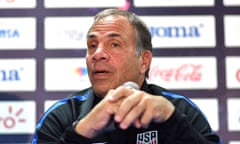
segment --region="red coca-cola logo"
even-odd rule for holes
[[[240,68],[239,68],[236,73],[236,79],[239,83],[240,81]]]
[[[149,77],[150,80],[154,80],[155,78],[159,78],[164,81],[168,82],[177,81],[195,81],[193,82],[200,81],[202,78],[202,72],[201,74],[202,65],[200,64],[183,64],[176,68],[162,69],[158,66],[153,67],[150,72]]]

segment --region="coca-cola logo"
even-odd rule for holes
[[[150,80],[153,80],[157,78],[167,82],[178,81],[195,81],[193,82],[200,81],[202,78],[202,72],[201,74],[202,65],[200,64],[183,64],[176,68],[162,69],[161,69],[159,65],[153,67],[150,72],[149,77]]]
[[[236,79],[239,83],[240,81],[240,67],[236,72]]]

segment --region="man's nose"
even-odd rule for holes
[[[102,60],[103,61],[107,61],[109,57],[109,56],[104,48],[100,47],[98,47],[95,52],[92,58],[93,58],[94,61],[98,61]]]

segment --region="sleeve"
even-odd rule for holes
[[[32,144],[77,144],[75,143],[82,144],[90,144],[90,140],[87,138],[77,134],[74,129],[75,126],[74,126],[73,122],[77,120],[79,112],[81,111],[76,111],[72,110],[73,104],[59,102],[49,109],[41,118],[36,127],[36,129],[35,133],[33,137]]]
[[[173,114],[170,118],[170,119],[165,122],[160,124],[160,131],[164,130],[165,136],[167,135],[166,141],[168,141],[165,143],[184,144],[221,144],[221,143],[218,136],[213,132],[210,126],[203,113],[195,106],[194,106],[190,103],[184,100],[180,100],[174,103],[176,108]]]

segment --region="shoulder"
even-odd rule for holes
[[[71,94],[70,95],[70,96],[65,99],[70,100],[74,100],[82,102],[87,100],[92,94],[92,88],[90,87],[91,88],[87,88],[80,91],[75,92]]]
[[[201,111],[200,110],[196,104],[189,99],[189,97],[176,93],[167,89],[154,84],[148,84],[148,89],[147,91],[152,94],[154,95],[161,96],[165,97],[166,98],[176,106],[177,108],[182,110],[183,111],[184,111],[190,108],[191,109],[193,109],[197,111]]]
[[[46,111],[45,111],[38,124],[38,127],[40,127],[46,122],[53,121],[54,119],[55,123],[57,121],[62,121],[62,123],[66,123],[64,124],[70,123],[75,119],[77,118],[80,112],[81,105],[87,101],[91,95],[91,88],[87,88],[87,89],[82,90],[71,94],[65,98],[58,100]],[[68,118],[72,118],[72,120],[70,119]]]
[[[48,111],[52,111],[57,108],[64,105],[72,105],[72,103],[79,102],[81,103],[85,101],[90,97],[91,93],[91,88],[88,88],[84,89],[80,91],[74,92],[69,95],[65,98],[58,100],[48,109]]]

